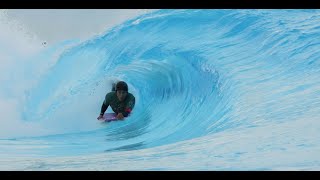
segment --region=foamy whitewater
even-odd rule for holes
[[[320,10],[251,10],[160,10],[138,16],[86,41],[71,39],[55,44],[44,46],[36,37],[29,34],[17,22],[7,21],[5,10],[0,17],[0,56],[1,60],[0,71],[0,170],[181,170],[320,170]],[[102,123],[97,120],[105,94],[111,90],[111,83],[116,80],[125,80],[129,86],[129,91],[136,96],[136,105],[132,115],[124,121]]]

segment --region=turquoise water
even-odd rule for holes
[[[286,170],[319,170],[320,164],[320,78],[320,10],[161,10],[137,17],[85,42],[69,40],[47,48],[29,58],[26,64],[18,64],[14,70],[2,72],[6,86],[0,86],[2,102],[14,102],[11,109],[18,108],[14,117],[5,118],[0,122],[6,125],[1,128],[0,145],[0,169],[35,170]],[[129,85],[129,91],[136,96],[136,104],[133,114],[125,121],[102,123],[96,120],[105,95],[111,88],[111,82],[118,79],[125,80]]]

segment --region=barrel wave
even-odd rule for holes
[[[320,134],[320,78],[320,10],[159,10],[132,19],[102,34],[84,42],[69,40],[47,48],[28,59],[23,67],[16,69],[18,78],[9,82],[11,76],[5,76],[10,87],[2,87],[2,94],[15,98],[18,92],[22,97],[19,101],[19,115],[15,120],[24,126],[10,132],[2,131],[0,139],[1,169],[44,170],[78,170],[82,169],[99,170],[285,170],[319,170],[320,164]],[[105,94],[111,90],[111,83],[121,79],[128,83],[130,92],[136,96],[136,105],[131,116],[124,121],[102,123],[97,120]],[[13,91],[9,88],[23,82],[29,83],[22,91]],[[7,119],[5,128],[15,126]]]

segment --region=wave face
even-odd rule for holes
[[[62,169],[91,169],[120,170],[230,170],[319,169],[320,131],[320,10],[161,10],[137,17],[114,28],[102,35],[81,43],[73,39],[50,47],[25,59],[16,71],[18,77],[11,79],[10,70],[4,79],[8,86],[1,88],[2,102],[13,102],[8,109],[18,114],[1,121],[6,125],[1,128],[0,153],[3,169],[35,169],[39,170]],[[101,123],[96,120],[105,95],[111,88],[111,81],[124,80],[129,84],[129,91],[136,96],[136,105],[133,113],[127,120],[109,123]],[[26,85],[20,91],[12,91],[22,83]],[[5,101],[4,97],[11,97]]]

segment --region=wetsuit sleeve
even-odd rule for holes
[[[126,117],[130,114],[133,109],[135,105],[135,98],[133,95],[128,102],[125,109],[125,112],[122,113],[124,117]]]
[[[106,95],[105,99],[102,105],[100,115],[103,115],[107,109],[109,105],[109,101],[110,101],[107,95]]]

